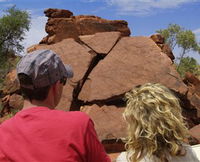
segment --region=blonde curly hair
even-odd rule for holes
[[[169,89],[162,85],[157,83],[156,84],[148,83],[141,86],[135,88],[129,92],[124,95],[127,101],[127,105],[123,115],[128,124],[128,136],[125,147],[126,147],[129,156],[128,159],[133,162],[137,162],[143,158],[147,155],[157,157],[161,161],[167,161],[167,155],[176,156],[181,155],[185,155],[185,152],[182,146],[182,144],[189,134],[185,123],[184,118],[181,113],[181,107],[178,100],[175,96]]]

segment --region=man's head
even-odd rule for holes
[[[40,101],[45,100],[49,92],[49,89],[59,81],[59,83],[61,83],[65,84],[67,78],[71,78],[73,77],[73,73],[72,69],[68,66],[63,64],[61,60],[58,55],[56,55],[53,51],[49,50],[37,50],[29,54],[26,54],[20,61],[17,66],[17,73],[20,84],[21,89],[24,96],[30,100],[38,100]]]

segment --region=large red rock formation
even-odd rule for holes
[[[94,122],[97,133],[100,139],[100,140],[113,139],[119,139],[120,137],[124,137],[126,136],[126,132],[124,130],[126,129],[126,125],[121,114],[123,113],[124,109],[123,107],[118,107],[111,105],[113,106],[107,106],[105,105],[101,107],[95,104],[95,105],[81,107],[81,111],[85,112],[86,113],[91,117]],[[114,122],[110,122],[112,123],[108,124],[108,121],[116,121]],[[99,122],[100,121],[102,122]]]
[[[89,114],[93,120],[99,137],[103,142],[106,149],[111,152],[124,150],[122,142],[116,140],[126,136],[126,127],[122,117],[122,113],[125,107],[124,94],[137,85],[149,82],[158,82],[163,84],[175,92],[182,100],[183,112],[187,118],[190,128],[200,123],[197,114],[197,110],[199,110],[199,99],[193,97],[200,94],[199,92],[189,87],[184,83],[176,71],[171,57],[165,54],[160,45],[164,45],[164,40],[160,36],[144,37],[129,37],[127,25],[122,25],[121,28],[115,28],[120,26],[118,21],[112,23],[107,20],[103,20],[98,17],[92,16],[83,16],[73,17],[71,13],[65,10],[58,10],[50,9],[45,12],[50,17],[46,26],[50,32],[43,44],[34,45],[27,50],[30,52],[39,49],[50,49],[56,52],[61,58],[65,64],[70,64],[74,70],[74,78],[68,81],[68,85],[65,87],[61,102],[57,107],[58,109],[69,110],[80,110]],[[12,96],[13,90],[20,94],[19,89],[10,87],[5,91],[4,95]],[[7,104],[16,105],[8,101]],[[17,83],[13,78],[12,82]],[[116,33],[114,29],[119,29]],[[16,74],[12,77],[16,79]],[[54,41],[49,42],[50,38]],[[190,91],[193,94],[189,95]],[[93,34],[91,35],[84,35],[86,34]]]
[[[128,23],[126,21],[122,20],[108,20],[100,18],[101,17],[85,15],[73,16],[73,12],[66,10],[50,9],[52,8],[45,10],[44,14],[48,17],[48,21],[46,25],[45,29],[48,34],[40,43],[43,44],[52,44],[60,41],[66,38],[71,38],[78,39],[78,36],[83,35],[89,35],[94,34],[98,32],[104,32],[117,31],[121,32],[122,37],[123,36],[128,36],[130,35],[130,31],[128,27]]]
[[[134,86],[148,82],[159,82],[167,86],[175,91],[185,95],[187,88],[183,83],[177,72],[173,66],[171,60],[164,54],[161,51],[154,42],[150,39],[146,37],[125,37],[120,40],[112,50],[95,68],[88,77],[88,79],[84,85],[79,96],[79,99],[85,102],[92,102],[100,100],[105,100],[123,96],[124,93],[132,89]]]

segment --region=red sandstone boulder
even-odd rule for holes
[[[20,110],[24,107],[23,106],[24,100],[22,96],[17,94],[14,94],[10,96],[9,101],[9,106],[15,109]]]
[[[164,44],[164,37],[160,34],[156,33],[158,34],[154,34],[149,37],[157,44]]]
[[[198,109],[197,110],[197,116],[200,120],[200,80],[195,76],[191,73],[187,72],[185,76],[184,81],[187,85],[189,89],[188,94],[187,92],[187,97],[190,103],[193,107],[194,108]]]
[[[195,126],[188,131],[190,131],[190,135],[196,139],[197,139],[200,145],[200,124]]]
[[[105,32],[101,33],[97,33],[93,35],[89,35],[79,36],[80,40],[85,44],[95,51],[96,53],[101,54],[108,54],[111,49],[113,48],[116,43],[120,38],[120,32]]]
[[[44,12],[46,17],[53,18],[69,18],[74,15],[73,14],[71,11],[62,9],[58,9],[49,8],[48,10],[47,8]]]
[[[175,58],[171,49],[169,45],[167,44],[165,44],[164,39],[164,37],[160,34],[154,34],[149,37],[159,46],[157,47],[160,47],[163,53],[167,54],[168,57],[173,61]]]
[[[45,29],[48,34],[45,38],[44,37],[40,43],[41,44],[53,44],[67,38],[73,38],[77,39],[79,34],[78,29],[76,27],[75,20],[72,18],[50,18],[47,23]]]
[[[168,57],[173,61],[175,58],[171,49],[168,44],[157,44],[161,49],[163,53],[167,54]]]
[[[79,99],[85,102],[91,102],[100,100],[105,100],[123,96],[124,93],[132,89],[135,85],[143,84],[149,82],[157,82],[161,83],[165,85],[171,89],[182,94],[186,94],[187,88],[181,79],[179,75],[173,66],[171,60],[164,54],[161,51],[154,42],[150,39],[146,37],[125,37],[120,40],[108,55],[102,60],[98,64],[90,74],[79,95]]]
[[[6,77],[4,81],[3,95],[4,94],[10,94],[16,92],[18,89],[19,91],[20,86],[19,88],[19,84],[16,74],[16,70],[14,70],[12,71],[6,75]]]
[[[189,72],[188,71],[185,75],[185,77],[183,81],[191,88],[192,92],[193,93],[197,93],[200,97],[200,80],[193,74]]]
[[[81,107],[81,111],[86,113],[90,116],[94,123],[98,136],[100,139],[101,140],[115,139],[119,139],[123,137],[126,137],[126,124],[122,116],[123,111],[124,113],[124,108],[120,107],[120,108],[115,107],[117,106],[104,106],[100,107],[97,105],[93,105],[91,106],[87,106]]]
[[[120,32],[122,36],[129,36],[130,34],[130,29],[128,28],[128,24],[126,21],[120,20],[107,20],[96,16],[82,15],[77,16],[73,16],[72,17],[73,13],[67,10],[50,9],[46,9],[45,12],[46,16],[49,18],[47,23],[45,29],[48,34],[45,38],[44,37],[40,43],[41,44],[52,44],[60,41],[67,38],[71,38],[78,39],[78,36],[83,35],[91,35],[100,32],[105,32],[116,31]]]
[[[129,27],[128,29],[128,24],[126,21],[122,20],[107,20],[97,16],[79,15],[81,16],[75,16],[76,25],[78,29],[79,33],[79,35],[89,35],[94,34],[100,32],[107,32],[116,31],[120,32],[122,36],[129,36],[130,34],[131,33]]]

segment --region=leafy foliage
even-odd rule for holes
[[[23,50],[23,46],[21,44],[22,40],[24,40],[25,32],[29,30],[30,21],[30,17],[28,13],[25,11],[21,11],[14,6],[5,11],[7,13],[1,18],[0,19],[0,54],[3,55],[14,54],[12,53],[20,52]]]
[[[161,34],[165,39],[165,43],[169,44],[172,50],[177,46],[182,49],[181,50],[180,57],[176,58],[180,61],[190,50],[200,53],[200,47],[196,40],[195,34],[190,30],[186,30],[182,27],[176,24],[169,24],[168,28],[164,29],[161,29],[157,31],[156,32]]]
[[[183,77],[187,71],[196,74],[200,75],[198,71],[198,68],[199,66],[197,62],[194,58],[188,57],[184,57],[191,51],[195,51],[199,53],[200,53],[200,46],[197,41],[194,33],[190,30],[186,30],[182,27],[176,24],[169,24],[168,28],[164,29],[157,30],[156,32],[161,34],[165,39],[165,43],[169,44],[169,45],[173,51],[175,47],[179,47],[181,50],[180,54],[179,55],[176,59],[177,63],[177,70],[180,74]]]
[[[161,34],[165,39],[165,43],[167,43],[173,51],[173,49],[174,49],[177,44],[177,38],[180,31],[182,31],[182,29],[179,25],[175,24],[169,24],[168,28],[166,29],[161,29],[156,31],[156,32]]]
[[[194,58],[190,57],[184,57],[186,58],[182,58],[178,67],[177,66],[177,70],[183,79],[183,76],[184,78],[186,72],[190,72],[194,74],[195,75],[199,76],[200,74],[200,70],[199,66],[200,67],[196,60]]]
[[[191,30],[184,30],[186,31],[181,31],[177,36],[177,42],[178,46],[182,48],[182,52],[180,56],[180,59],[182,59],[186,53],[187,53],[191,50],[199,52],[198,51],[198,49],[199,47],[196,40],[195,35]]]
[[[29,14],[25,11],[22,11],[16,8],[16,6],[13,6],[5,11],[5,13],[0,19],[0,84],[1,84],[6,74],[11,68],[15,67],[16,63],[20,59],[15,55],[18,54],[25,48],[21,44],[24,39],[25,33],[29,30],[30,22],[30,18]]]

